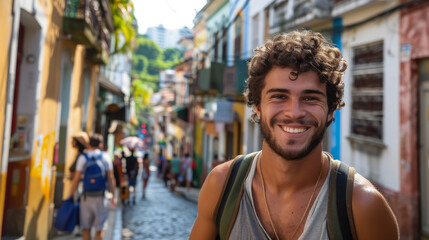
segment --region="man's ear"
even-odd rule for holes
[[[261,116],[260,109],[260,105],[256,105],[253,107],[254,111],[259,119],[260,119],[260,114]]]

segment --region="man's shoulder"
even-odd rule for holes
[[[205,181],[205,185],[210,188],[219,188],[219,190],[221,190],[228,176],[228,174],[233,163],[233,159],[220,164],[213,168],[212,170],[207,177]]]
[[[353,214],[356,226],[357,233],[359,238],[366,239],[370,237],[373,239],[398,239],[398,234],[399,232],[396,218],[394,215],[392,210],[384,197],[370,181],[361,175],[356,173],[354,183],[352,203]]]
[[[383,195],[379,192],[375,186],[367,179],[360,174],[359,173],[355,173],[355,175],[353,187],[353,198],[354,200],[358,200],[357,204],[367,204],[376,203],[376,202],[384,199]]]

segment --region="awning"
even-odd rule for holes
[[[122,92],[120,88],[110,81],[103,79],[101,80],[99,80],[100,87],[101,87],[114,94],[122,98],[126,95]]]

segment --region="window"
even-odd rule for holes
[[[367,45],[358,47],[353,50],[353,64],[354,68],[352,73],[353,77],[352,94],[351,131],[353,136],[363,137],[369,140],[374,140],[378,142],[381,142],[383,138],[383,42],[378,42]]]
[[[252,35],[251,33],[252,41],[252,46],[251,44],[252,49],[254,49],[258,46],[259,42],[258,40],[259,34],[259,16],[257,13],[252,19]]]
[[[218,32],[215,32],[213,37],[214,41],[214,56],[213,61],[218,61],[218,47],[219,41],[218,36]]]
[[[264,27],[264,40],[268,39],[269,37],[269,32],[270,28],[269,23],[270,15],[269,13],[270,9],[268,8],[265,9]]]
[[[223,31],[222,38],[222,62],[225,63],[227,62],[227,45],[228,39],[227,28],[225,27],[223,27],[222,33]]]
[[[241,41],[242,21],[241,17],[242,16],[238,17],[235,23],[235,32],[234,49],[234,55],[235,59],[239,59],[241,56]]]

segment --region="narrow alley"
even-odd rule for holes
[[[122,240],[141,239],[152,239],[175,240],[188,239],[191,229],[197,215],[197,204],[196,202],[186,198],[179,193],[170,191],[167,187],[165,187],[163,181],[156,178],[156,173],[152,172],[146,192],[146,198],[142,200],[141,181],[137,185],[137,199],[136,204],[127,205],[122,207],[122,227],[123,225],[122,236]]]

